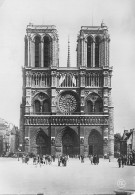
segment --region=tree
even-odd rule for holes
[[[122,137],[120,133],[116,133],[115,135],[114,133],[114,153],[116,154],[120,153],[120,143],[122,139]]]

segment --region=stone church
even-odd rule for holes
[[[22,67],[23,79],[23,88],[22,103],[20,107],[20,120],[21,140],[24,151],[36,154],[65,154],[72,155],[83,154],[87,156],[90,154],[97,154],[101,156],[108,154],[113,157],[114,153],[114,137],[113,114],[113,109],[111,97],[111,86],[112,68],[109,61],[110,57],[110,38],[107,27],[103,22],[100,26],[82,26],[77,37],[77,63],[72,68],[70,65],[70,47],[68,42],[67,62],[66,67],[59,67],[59,41],[57,29],[54,25],[36,25],[30,24],[27,26],[25,38],[25,61],[23,69]]]

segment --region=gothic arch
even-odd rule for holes
[[[45,35],[43,38],[44,46],[44,53],[43,51],[44,57],[44,67],[46,68],[50,66],[51,62],[51,58],[52,54],[51,55],[52,49],[51,50],[52,46],[52,39],[49,35]]]
[[[103,155],[103,140],[102,136],[97,130],[93,129],[90,133],[88,139],[89,150],[89,154],[95,155],[93,154],[99,155]]]
[[[50,152],[50,140],[46,133],[41,129],[37,132],[37,133],[35,137],[35,140],[37,148],[37,153],[39,154],[43,154],[41,155],[45,154],[49,154]]]
[[[41,58],[40,60],[41,56],[41,37],[38,35],[37,34],[34,38],[35,42],[35,67],[40,67],[40,62]]]
[[[93,47],[93,38],[90,36],[88,36],[87,39],[87,67],[92,67],[92,61]]]
[[[95,67],[99,67],[100,65],[100,47],[101,37],[100,36],[96,36],[95,39]]]
[[[90,93],[85,99],[85,111],[87,114],[92,112],[93,113],[99,113],[103,112],[103,101],[101,97],[96,93],[94,92]]]
[[[59,134],[57,136],[57,142],[62,144],[63,151],[63,155],[64,154],[72,155],[79,154],[79,137],[77,133],[74,131],[76,130],[74,130],[68,126],[64,128],[59,132]]]
[[[48,95],[42,92],[37,93],[33,98],[32,101],[33,112],[36,114],[36,113],[39,114],[47,114],[51,111],[51,107],[50,100]],[[38,109],[38,113],[37,111]]]

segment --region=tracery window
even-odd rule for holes
[[[96,37],[95,42],[95,67],[99,67],[99,59],[100,45],[100,38],[98,37]]]
[[[40,43],[41,41],[39,36],[36,36],[35,39],[35,67],[40,67]]]
[[[35,100],[34,105],[35,114],[39,114],[40,112],[40,104],[39,100]]]
[[[44,39],[44,67],[49,67],[50,63],[50,41],[49,37],[45,36]]]
[[[85,107],[86,113],[98,113],[103,112],[103,101],[101,97],[97,94],[95,93],[93,93],[89,95],[86,101]]]
[[[44,100],[43,103],[43,113],[49,113],[50,112],[50,108],[49,101],[48,100]]]
[[[89,99],[87,102],[87,107],[88,113],[89,113],[93,111],[93,104]]]
[[[91,37],[89,36],[87,39],[87,67],[92,67],[92,43],[93,41]]]
[[[50,102],[49,97],[45,94],[41,92],[34,97],[35,101],[34,99],[33,110],[34,114],[42,114],[40,115],[45,114],[49,114],[51,107],[50,106]]]

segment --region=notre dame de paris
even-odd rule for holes
[[[87,156],[91,154],[97,154],[102,157],[107,154],[113,157],[114,153],[114,141],[113,108],[111,96],[111,89],[112,68],[110,65],[110,37],[108,31],[108,27],[102,22],[100,26],[82,26],[76,39],[77,43],[76,47],[77,57],[77,62],[72,68],[70,65],[70,43],[68,42],[67,62],[66,66],[62,67],[59,64],[59,44],[58,31],[54,25],[37,25],[29,24],[26,29],[25,42],[25,62],[22,69],[23,77],[23,87],[22,102],[20,108],[20,119],[21,141],[24,151],[27,152],[37,154],[50,154],[54,155],[65,154],[70,156],[73,155],[83,155]]]

